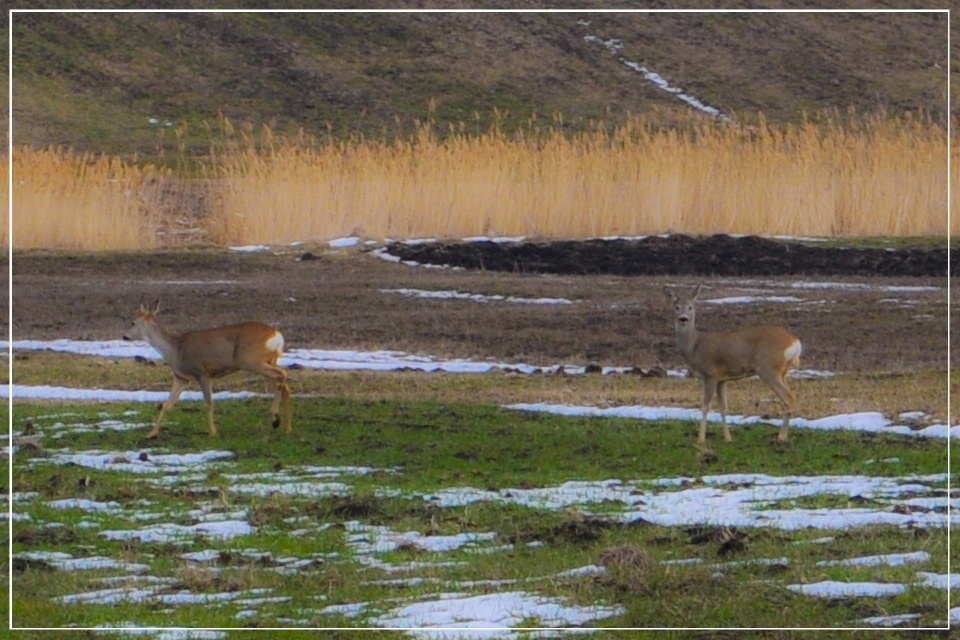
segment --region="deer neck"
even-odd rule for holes
[[[145,326],[145,337],[148,343],[161,353],[163,357],[167,362],[171,363],[175,361],[181,336],[173,333],[169,331],[157,322],[153,321]]]
[[[685,325],[676,324],[676,337],[678,350],[684,358],[689,358],[695,349],[699,335],[692,321]]]

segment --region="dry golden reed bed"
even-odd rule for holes
[[[170,174],[150,166],[138,166],[125,163],[119,158],[86,154],[79,155],[60,148],[40,150],[22,146],[13,152],[13,248],[132,249],[156,247],[160,241],[155,229],[158,215],[157,201],[149,195],[157,192],[157,184],[168,178]]]
[[[947,231],[947,137],[945,128],[922,118],[851,118],[782,126],[763,122],[749,126],[697,119],[671,128],[655,127],[640,118],[611,131],[601,127],[575,135],[530,129],[506,136],[497,128],[475,136],[453,129],[440,138],[430,125],[421,126],[414,136],[386,141],[363,139],[321,142],[305,139],[275,139],[267,128],[258,135],[236,135],[229,121],[220,119],[223,141],[215,145],[202,170],[208,210],[201,221],[209,240],[224,244],[317,241],[353,234],[371,238],[462,237],[481,235],[517,235],[564,238],[673,232],[781,234],[827,236],[899,236],[944,235]],[[67,150],[19,148],[14,153],[14,246],[98,249],[151,247],[170,241],[157,235],[163,213],[159,195],[184,182],[150,166],[130,166],[115,158],[76,156]],[[952,148],[954,184],[960,174],[960,152]]]

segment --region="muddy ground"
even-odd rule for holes
[[[46,252],[24,252],[14,254],[13,339],[119,339],[141,302],[161,297],[161,319],[174,329],[196,328],[256,318],[281,326],[290,348],[392,349],[428,355],[546,364],[558,363],[670,368],[681,366],[674,342],[671,311],[662,292],[663,285],[688,286],[705,281],[701,300],[746,295],[799,298],[795,301],[761,301],[748,304],[703,304],[697,324],[703,329],[724,329],[751,323],[778,323],[788,327],[804,341],[803,367],[846,372],[902,372],[947,368],[947,282],[944,276],[787,275],[750,277],[665,275],[624,276],[593,263],[588,273],[529,273],[534,269],[480,270],[429,269],[388,262],[365,250],[304,247],[268,253],[239,253],[213,248],[150,253],[72,255]],[[380,292],[400,288],[439,290],[530,298],[566,298],[573,304],[549,305],[422,299]],[[569,250],[565,263],[587,265],[584,255],[597,250],[598,243],[557,243],[551,251]],[[855,283],[855,289],[797,287],[810,282]],[[940,260],[935,255],[902,260],[905,265]],[[889,289],[903,287],[937,287],[931,291]],[[442,244],[446,263],[456,252]],[[757,240],[745,239],[740,241],[753,252]],[[477,245],[467,245],[464,254],[477,253]],[[425,245],[411,248],[422,251],[442,246]],[[651,264],[670,265],[664,256]],[[319,259],[300,259],[308,252]]]

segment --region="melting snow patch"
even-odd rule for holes
[[[186,285],[190,286],[201,285],[234,285],[240,282],[236,280],[165,280],[159,281],[154,280],[150,281],[146,281],[145,284],[150,285]]]
[[[364,602],[359,603],[341,604],[330,605],[316,612],[321,615],[338,615],[346,617],[357,617],[369,607],[370,603]]]
[[[480,236],[475,236],[471,237],[467,237],[463,238],[463,242],[471,243],[490,242],[497,244],[510,244],[521,243],[526,240],[526,236],[500,236],[496,237]]]
[[[921,614],[896,614],[898,615],[876,616],[868,617],[860,619],[860,623],[870,626],[882,627],[886,628],[907,626],[920,620]]]
[[[618,56],[618,60],[627,67],[641,74],[646,79],[662,90],[675,96],[697,110],[726,121],[730,120],[729,116],[723,114],[716,108],[705,104],[695,97],[682,92],[680,88],[672,86],[661,76],[636,62],[628,60],[618,54],[623,48],[622,42],[618,39],[603,40],[597,36],[589,35],[584,37],[584,41],[597,43],[603,46],[609,51]]]
[[[834,289],[863,291],[876,290],[888,292],[907,292],[911,293],[928,292],[934,292],[942,290],[942,287],[925,286],[874,285],[863,283],[831,282],[808,282],[803,281],[791,283],[789,286],[795,289]]]
[[[123,602],[142,602],[155,595],[161,587],[152,587],[140,589],[128,589],[123,587],[113,588],[55,597],[51,601],[62,604],[71,604],[86,603],[110,605]]]
[[[827,379],[835,377],[835,373],[829,371],[810,369],[790,369],[787,374],[787,377],[793,379]]]
[[[528,489],[506,489],[498,491],[491,491],[473,488],[445,488],[433,494],[425,495],[424,498],[442,507],[451,507],[464,506],[475,502],[488,501],[529,506],[535,508],[558,510],[571,506],[618,501],[628,505],[639,504],[643,499],[635,487],[622,485],[618,479],[594,482],[574,481],[568,482],[556,487]]]
[[[668,407],[628,406],[604,408],[573,405],[560,405],[544,403],[518,403],[504,406],[504,408],[524,411],[543,412],[569,416],[613,417],[634,418],[653,421],[668,420],[699,421],[701,415],[700,410]],[[878,412],[862,412],[851,414],[843,414],[816,419],[792,418],[790,427],[826,430],[845,430],[895,434],[922,437],[947,438],[947,425],[934,425],[917,431],[905,425],[895,425]],[[758,416],[727,415],[728,425],[766,424],[779,425],[780,420],[765,420]],[[720,412],[709,412],[707,417],[709,422],[721,422]],[[953,437],[960,437],[960,426],[952,428]]]
[[[527,374],[540,373],[552,373],[562,369],[565,374],[576,375],[585,373],[585,366],[551,365],[537,366],[521,363],[488,362],[471,360],[447,360],[387,350],[368,352],[348,350],[293,349],[286,352],[279,362],[282,367],[297,365],[307,368],[334,370],[371,370],[378,371],[411,370],[454,373],[486,373],[497,370]],[[13,341],[14,350],[51,350],[93,356],[160,359],[159,354],[145,342],[56,340],[52,341]],[[47,398],[89,400],[108,400],[142,402],[161,402],[167,399],[169,392],[98,390],[87,390],[62,387],[13,385],[13,396],[20,398]],[[221,392],[213,395],[215,399],[258,397],[262,395],[249,392]],[[632,372],[633,367],[604,367],[603,374]],[[186,391],[180,399],[201,400],[203,395],[196,391]],[[0,341],[0,350],[5,349],[8,343]],[[672,377],[679,376],[678,372],[667,372]]]
[[[132,358],[138,356],[150,358],[159,358],[159,353],[145,342],[137,341],[110,340],[106,341],[89,341],[62,339],[48,341],[26,340],[17,340],[12,343],[13,350],[42,350],[108,357],[121,357]],[[0,349],[5,350],[10,346],[10,342],[0,341]]]
[[[174,454],[158,454],[147,451],[106,452],[94,450],[80,453],[54,453],[49,457],[32,460],[38,464],[72,464],[95,469],[124,471],[138,473],[167,473],[197,470],[210,462],[234,457],[233,451],[210,451],[198,453]]]
[[[103,420],[94,424],[78,423],[65,424],[61,422],[53,423],[49,428],[56,431],[51,438],[58,439],[70,435],[81,433],[95,433],[103,431],[125,431],[139,429],[144,427],[151,426],[146,423],[133,423],[120,420]]]
[[[204,523],[188,526],[167,523],[156,526],[132,530],[118,530],[102,531],[101,535],[113,540],[134,539],[139,539],[143,542],[166,542],[181,541],[200,535],[212,538],[229,539],[254,533],[257,530],[245,521],[229,520],[220,522]]]
[[[787,589],[803,595],[824,598],[878,597],[889,597],[899,595],[907,591],[907,587],[902,584],[891,583],[823,581],[819,583],[787,585]]]
[[[120,625],[107,627],[103,626],[98,627],[95,633],[102,635],[145,636],[150,636],[158,640],[218,640],[228,637],[226,632],[207,630],[185,629],[155,629],[138,627],[133,623],[124,623]]]
[[[42,385],[36,386],[18,385],[14,384],[12,388],[12,396],[16,398],[41,399],[57,399],[89,401],[147,402],[151,403],[164,402],[170,396],[169,392],[137,391],[98,389],[81,389]],[[243,391],[235,392],[224,391],[212,394],[215,400],[219,400],[258,397],[263,394]],[[203,399],[202,393],[198,391],[184,391],[179,400],[198,401]]]
[[[363,524],[358,521],[351,521],[344,524],[347,534],[347,540],[357,554],[369,554],[390,552],[408,546],[424,551],[433,552],[446,552],[469,546],[474,546],[479,542],[490,541],[496,537],[497,533],[464,533],[456,535],[436,536],[426,536],[415,531],[400,533],[392,531],[388,527],[367,525]]]
[[[919,572],[917,575],[922,585],[932,587],[953,590],[960,589],[960,574],[940,574],[929,572]]]
[[[779,303],[800,302],[804,299],[791,296],[739,296],[731,297],[710,299],[704,300],[705,303],[716,304],[748,304],[758,302],[775,302]]]
[[[14,558],[43,562],[56,569],[67,571],[92,570],[109,570],[114,569],[126,571],[133,573],[144,573],[150,570],[149,565],[116,560],[111,558],[97,556],[81,558],[74,558],[69,554],[61,552],[34,551],[15,554]]]
[[[447,594],[430,601],[410,604],[397,608],[371,620],[377,626],[392,628],[457,628],[456,633],[442,633],[446,637],[468,638],[517,637],[512,629],[527,620],[537,618],[543,627],[563,627],[586,624],[594,620],[625,614],[625,609],[621,607],[579,607],[565,604],[564,599],[544,597],[522,592],[507,592],[475,596],[465,596],[461,594]]]
[[[603,513],[599,517],[612,517],[621,522],[643,521],[664,526],[705,525],[776,528],[783,530],[819,529],[846,529],[874,524],[927,527],[945,527],[949,523],[946,514],[931,512],[895,513],[893,497],[930,491],[930,487],[919,482],[946,482],[946,474],[900,478],[874,478],[863,476],[796,476],[776,477],[763,474],[728,474],[702,477],[704,485],[677,490],[658,491],[649,489],[671,485],[657,482],[636,482],[624,484],[616,480],[592,482],[569,482],[556,487],[491,491],[469,487],[444,489],[422,497],[441,507],[456,507],[483,501],[555,510],[621,502],[628,509],[618,514]],[[766,507],[782,501],[818,495],[832,495],[870,498],[879,502],[875,508],[770,509]],[[960,522],[960,517],[954,516],[953,521]]]
[[[929,562],[931,558],[930,554],[924,551],[919,552],[868,556],[851,558],[839,560],[826,560],[817,562],[816,566],[901,566],[910,563],[924,563]]]
[[[441,299],[468,300],[479,303],[496,302],[502,302],[524,304],[549,305],[568,305],[578,301],[561,298],[527,298],[511,296],[474,294],[445,290],[427,290],[403,288],[399,289],[378,289],[381,294],[396,294],[409,297],[432,299]]]
[[[57,509],[76,509],[86,511],[95,511],[114,514],[122,512],[123,510],[119,503],[113,501],[107,502],[102,502],[85,499],[69,498],[46,502],[45,504],[49,507]]]
[[[255,483],[251,484],[234,484],[229,487],[229,492],[246,495],[267,496],[276,494],[281,495],[291,495],[303,497],[325,497],[339,495],[346,495],[352,492],[352,487],[343,483],[331,482],[289,482],[281,484]]]
[[[248,245],[244,246],[233,246],[229,247],[230,251],[249,253],[253,253],[266,252],[270,251],[270,247],[263,245]]]
[[[355,236],[348,237],[340,238],[329,241],[329,246],[333,248],[341,248],[352,247],[358,245],[361,239]]]

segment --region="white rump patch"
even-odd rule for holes
[[[785,359],[790,362],[796,359],[798,360],[802,352],[802,346],[800,340],[795,340],[790,346],[785,349],[784,354]]]
[[[279,331],[275,331],[274,335],[266,341],[266,348],[277,353],[279,357],[282,354],[285,342],[282,333]]]

